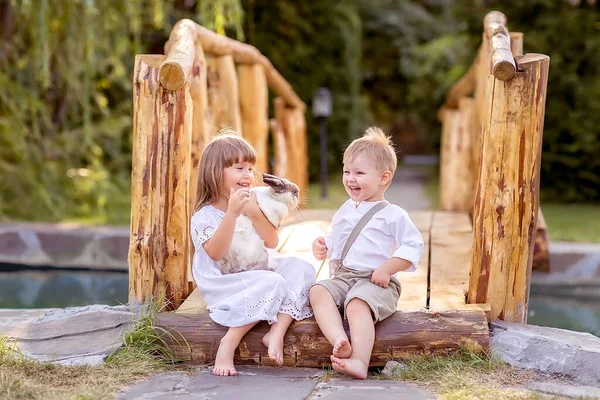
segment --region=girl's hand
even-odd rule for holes
[[[391,275],[382,268],[381,267],[376,269],[373,273],[371,278],[371,282],[381,287],[386,288],[387,288],[391,279]]]
[[[312,249],[314,257],[318,260],[325,260],[327,256],[327,251],[328,251],[325,240],[323,237],[319,237],[313,242],[312,247]]]
[[[230,194],[228,203],[227,212],[231,214],[237,218],[241,214],[242,210],[246,204],[250,201],[250,193],[249,189],[241,188],[236,191],[232,187],[230,190]]]
[[[250,199],[244,207],[242,211],[242,214],[248,216],[249,218],[253,218],[261,215],[263,213],[262,212],[258,205],[256,195],[252,192],[250,190]]]

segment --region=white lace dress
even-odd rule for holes
[[[225,213],[211,206],[205,206],[191,217],[191,234],[195,248],[193,264],[193,276],[208,306],[211,318],[218,324],[229,327],[237,327],[262,320],[272,323],[276,322],[278,313],[290,314],[297,321],[313,316],[312,311],[308,304],[308,290],[316,282],[315,271],[312,265],[305,261],[295,257],[287,257],[280,255],[275,250],[267,249],[269,254],[269,267],[274,271],[262,270],[248,271],[223,275],[218,267],[217,262],[210,258],[202,245],[212,236],[223,219]]]

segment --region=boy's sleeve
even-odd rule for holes
[[[421,234],[405,212],[403,211],[395,224],[395,240],[398,246],[392,257],[400,258],[411,262],[412,266],[411,268],[404,270],[404,272],[412,272],[416,270],[424,248],[424,242]]]
[[[216,219],[210,214],[201,210],[192,216],[191,221],[190,232],[195,249],[198,250],[203,244],[205,242],[212,237],[217,228],[219,224]]]

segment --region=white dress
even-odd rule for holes
[[[269,267],[274,271],[262,270],[248,271],[223,275],[220,270],[216,261],[210,258],[203,247],[203,243],[211,237],[223,220],[224,213],[212,206],[205,206],[191,217],[191,234],[195,248],[192,273],[207,305],[212,320],[221,325],[229,327],[237,327],[262,320],[272,323],[276,322],[278,313],[290,314],[297,321],[313,316],[312,311],[308,303],[308,293],[310,288],[316,281],[315,270],[311,264],[298,258],[281,256],[276,250],[267,249],[269,254]]]

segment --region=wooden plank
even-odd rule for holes
[[[409,211],[408,213],[412,221],[421,233],[428,232],[430,231],[434,212],[432,211]]]
[[[403,311],[425,309],[427,305],[428,279],[429,265],[429,238],[430,234],[427,232],[422,232],[425,245],[424,251],[417,268],[416,272],[406,273],[398,273],[398,277],[401,281],[402,289],[401,296],[399,300],[397,309]]]
[[[370,366],[384,366],[387,361],[397,359],[404,355],[417,354],[445,353],[465,345],[478,349],[489,350],[489,331],[484,311],[479,310],[432,312],[417,311],[409,312],[398,312],[375,326],[376,336]],[[178,358],[190,360],[197,364],[213,363],[219,343],[228,328],[216,324],[210,318],[207,312],[193,314],[160,313],[157,317],[156,325],[171,332],[180,343],[170,342]],[[322,367],[329,364],[332,347],[321,332],[313,317],[292,324],[285,338],[284,345],[284,365],[303,367]],[[267,350],[261,342],[262,337],[267,333],[269,326],[266,322],[262,322],[245,335],[236,351],[234,360],[236,364],[254,364],[271,365],[267,354]]]
[[[428,307],[432,310],[449,310],[458,309],[466,303],[466,295],[469,285],[469,276],[472,247],[472,235],[468,215],[464,213],[445,213],[441,212],[434,215],[431,237],[430,299]]]

